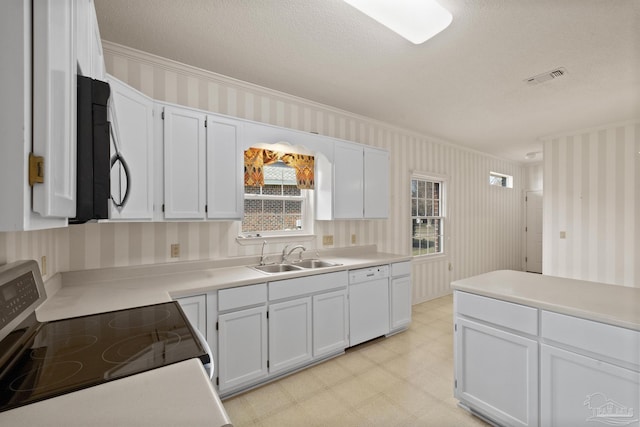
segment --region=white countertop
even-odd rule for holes
[[[192,359],[124,378],[38,402],[0,413],[0,425],[7,426],[104,427],[148,426],[152,427],[199,426],[216,427],[231,426],[230,421],[222,408],[221,402],[199,360]]]
[[[523,272],[506,270],[500,270],[452,282],[453,289],[513,302],[556,312],[624,327],[640,331],[640,288],[627,287]]]
[[[303,276],[410,260],[408,256],[370,251],[375,246],[368,246],[363,249],[344,250],[332,255],[322,255],[321,259],[340,264],[340,266],[267,274],[246,266],[258,264],[258,258],[235,259],[215,261],[204,261],[80,271],[62,274],[62,287],[37,310],[38,321],[49,321],[170,301],[174,298],[227,288]]]
[[[42,322],[171,301],[175,297],[192,295],[220,289],[304,276],[411,260],[408,256],[375,252],[375,245],[336,251],[330,255],[322,254],[321,259],[342,265],[333,267],[268,274],[246,267],[259,263],[257,258],[186,262],[62,273],[61,287],[37,309],[37,319]],[[228,426],[229,420],[216,392],[198,359],[188,361],[157,369],[0,413],[0,425],[99,426],[175,426],[179,425],[198,426]]]

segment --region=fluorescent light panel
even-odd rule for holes
[[[452,21],[452,14],[441,6],[434,0],[343,0],[347,3],[385,26],[415,44],[420,44],[447,28]]]

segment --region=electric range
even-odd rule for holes
[[[41,323],[36,320],[35,309],[47,298],[36,261],[21,261],[0,267],[0,412],[35,402],[189,359],[198,358],[206,365],[212,360],[177,302],[171,302],[53,321]]]

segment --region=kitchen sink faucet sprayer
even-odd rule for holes
[[[282,255],[282,261],[280,262],[284,263],[288,261],[288,257],[297,249],[301,249],[300,253],[299,254],[300,260],[302,260],[302,253],[307,250],[306,249],[303,245],[297,245],[292,248],[287,252],[289,245],[286,245],[283,250]]]
[[[259,265],[261,266],[265,265],[265,257],[264,253],[265,247],[268,241],[264,240],[262,245],[260,262]]]

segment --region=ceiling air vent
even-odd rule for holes
[[[559,68],[543,73],[531,77],[524,80],[528,85],[536,85],[562,76],[568,73],[564,67],[559,67]]]

